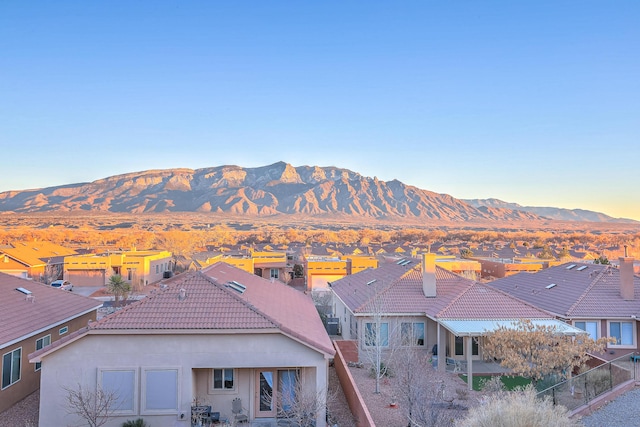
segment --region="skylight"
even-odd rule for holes
[[[552,283],[548,285],[547,284],[546,289],[550,289],[558,285],[554,284],[556,283]]]
[[[405,260],[399,265],[405,266],[411,263],[413,261],[409,260]]]
[[[400,265],[404,262],[405,262],[405,259],[403,259],[405,258],[401,259],[395,264]]]
[[[227,283],[226,286],[232,289],[241,294],[242,294],[245,292],[246,288],[246,286],[239,283],[235,281],[231,281]]]
[[[582,271],[586,269],[587,268],[589,267],[586,265],[584,265],[582,266],[578,268],[577,267],[577,271]]]
[[[576,267],[576,264],[572,264],[568,266],[565,268],[568,270],[574,269],[572,268]]]
[[[366,283],[367,285],[371,285],[375,282],[376,282],[377,279],[374,279]]]
[[[26,295],[31,295],[32,293],[32,292],[24,288],[20,287],[18,288],[16,288],[16,290]]]

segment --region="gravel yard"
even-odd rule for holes
[[[406,427],[408,423],[405,411],[399,403],[397,407],[391,407],[390,403],[394,395],[394,378],[385,379],[381,380],[380,393],[375,394],[375,381],[370,375],[370,370],[366,368],[351,367],[350,370],[353,377],[376,425],[380,427]],[[434,369],[429,368],[430,383],[435,387],[433,393],[436,394],[441,388],[441,384],[444,384],[446,401],[437,399],[434,405],[434,410],[440,413],[442,419],[451,420],[466,416],[467,408],[478,405],[481,393],[473,391],[469,391],[464,398],[458,398],[458,390],[466,390],[467,384],[454,373],[446,372],[439,372]],[[437,425],[447,425],[440,421]]]
[[[0,415],[0,427],[34,427],[38,426],[39,405],[39,391],[36,391],[1,414]]]
[[[640,388],[635,388],[618,397],[614,400],[588,416],[584,416],[581,420],[585,427],[640,427]]]

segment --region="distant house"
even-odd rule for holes
[[[375,257],[369,256],[358,256],[354,255],[330,257],[324,256],[309,255],[305,256],[303,265],[305,273],[306,287],[307,290],[315,293],[320,292],[329,292],[329,283],[350,275],[355,274],[369,268],[376,268],[378,265],[378,261]]]
[[[0,272],[27,279],[51,281],[61,278],[63,261],[64,256],[77,254],[76,251],[54,243],[43,241],[31,241],[29,242],[21,242],[13,244],[9,247],[0,248]]]
[[[436,254],[426,253],[421,259],[405,258],[399,261],[383,263],[376,269],[369,269],[331,283],[331,290],[334,296],[333,307],[334,317],[339,318],[343,339],[357,340],[360,354],[365,355],[374,342],[382,342],[384,347],[409,347],[429,352],[437,345],[438,369],[444,369],[446,360],[466,362],[469,375],[473,375],[473,362],[484,360],[482,348],[483,338],[487,333],[503,325],[510,325],[522,319],[530,319],[535,323],[557,326],[563,333],[578,334],[582,331],[555,319],[552,314],[486,285],[462,277],[436,266]]]
[[[588,332],[593,338],[608,337],[616,337],[616,343],[608,346],[609,351],[600,357],[611,359],[639,350],[639,336],[638,319],[640,315],[640,278],[634,275],[633,267],[634,259],[630,257],[621,257],[619,261],[620,269],[607,265],[571,262],[549,268],[537,274],[519,274],[490,282],[490,286],[536,306],[575,326]]]
[[[119,411],[106,426],[118,427],[128,419],[141,417],[152,427],[191,426],[191,404],[196,401],[209,405],[224,418],[232,419],[232,400],[240,398],[249,420],[274,420],[278,414],[272,396],[281,397],[297,382],[319,396],[326,396],[329,360],[335,352],[313,303],[309,297],[277,281],[273,282],[221,262],[194,273],[186,273],[162,282],[158,291],[95,323],[65,342],[51,346],[31,355],[31,363],[43,363],[41,384],[40,413],[41,425],[70,425],[82,422],[60,410],[65,404],[65,395],[61,388],[82,384],[92,391],[99,387],[119,393]],[[316,426],[326,426],[325,412],[316,413]]]
[[[114,251],[97,254],[78,255],[64,257],[64,279],[69,281],[79,286],[104,286],[112,275],[119,275],[133,286],[143,286],[160,281],[167,275],[171,275],[173,258],[171,252],[165,251],[140,251],[135,250],[131,251]]]
[[[0,273],[0,334],[0,353],[2,357],[2,380],[0,390],[0,413],[40,388],[41,364],[28,364],[28,354],[40,349],[60,339],[71,335],[76,331],[86,326],[88,322],[96,319],[98,308],[103,304],[95,300],[51,287],[47,285]]]

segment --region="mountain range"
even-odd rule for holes
[[[175,169],[142,171],[113,176],[91,182],[20,191],[0,192],[0,212],[24,213],[81,211],[126,213],[209,212],[251,216],[300,215],[323,217],[356,217],[372,219],[440,221],[446,222],[537,221],[552,219],[607,222],[621,221],[593,211],[526,207],[493,199],[483,200],[463,200],[411,186],[396,180],[386,182],[337,167],[302,166],[295,167],[282,161],[268,166],[249,168],[230,165],[198,169]]]

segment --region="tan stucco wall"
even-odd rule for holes
[[[318,390],[326,390],[328,383],[328,362],[323,355],[281,334],[223,335],[185,335],[155,335],[123,336],[113,335],[87,336],[44,358],[42,373],[40,408],[40,427],[69,425],[82,422],[64,412],[65,396],[62,387],[73,387],[80,383],[87,387],[95,389],[97,382],[98,368],[127,367],[138,370],[138,386],[140,386],[141,368],[179,367],[179,409],[186,414],[184,421],[180,420],[179,413],[153,416],[140,414],[140,403],[136,413],[115,418],[107,423],[106,427],[120,427],[124,421],[140,416],[153,427],[189,426],[190,407],[194,397],[204,394],[215,411],[231,416],[231,399],[240,396],[252,419],[254,413],[252,368],[305,368],[305,373],[312,376]],[[214,368],[239,368],[239,382],[236,392],[219,395],[207,393],[210,370]],[[320,414],[317,421],[318,427],[325,426],[324,414]],[[138,401],[144,397],[139,395]]]

